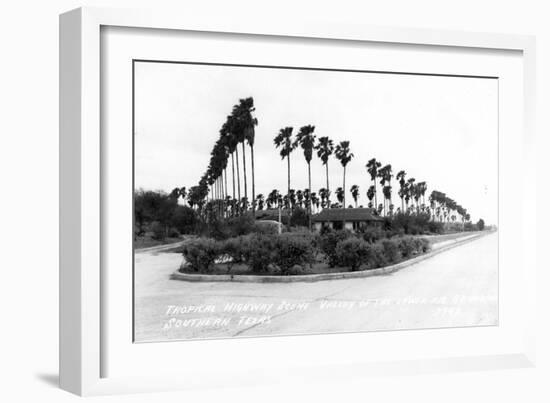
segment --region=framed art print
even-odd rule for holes
[[[527,236],[534,214],[525,204],[530,179],[516,170],[518,154],[529,164],[532,147],[533,40],[525,36],[387,29],[314,23],[278,26],[268,21],[218,21],[145,12],[81,9],[61,15],[61,297],[61,386],[80,395],[263,382],[275,373],[287,380],[297,377],[323,379],[336,367],[339,373],[413,373],[423,367],[434,371],[532,365],[532,312],[534,279],[533,244]]]

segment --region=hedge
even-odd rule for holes
[[[296,270],[300,271],[315,262],[315,257],[319,252],[331,267],[348,267],[353,271],[365,266],[371,269],[380,267],[427,252],[430,248],[428,239],[409,236],[392,238],[370,243],[348,231],[333,231],[315,237],[308,233],[284,233],[280,235],[264,234],[251,234],[234,237],[221,242],[210,238],[197,238],[185,242],[181,249],[185,259],[193,270],[202,273],[209,273],[217,260],[227,263],[228,273],[235,264],[246,264],[255,274],[276,269],[283,275],[287,275]]]

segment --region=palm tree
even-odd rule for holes
[[[232,176],[232,197],[234,200],[236,196],[235,187],[235,176],[234,157],[234,153],[236,148],[236,144],[234,136],[230,132],[230,124],[227,120],[222,126],[220,130],[220,138],[227,149],[227,153],[231,156]]]
[[[418,186],[419,195],[421,196],[422,200],[422,204],[425,205],[425,194],[427,190],[427,185],[425,181],[421,181],[423,182],[419,182],[417,186]]]
[[[413,198],[415,194],[415,178],[409,178],[407,181],[407,193],[405,197],[406,202],[407,210],[409,209],[409,204],[408,204],[411,198]]]
[[[371,185],[367,191],[367,197],[369,201],[368,207],[371,208],[373,208],[374,207],[373,202],[372,202],[375,195],[375,186],[373,185]]]
[[[352,185],[352,188],[351,186],[350,191],[355,203],[355,207],[357,208],[359,192],[359,186],[357,185]]]
[[[255,127],[258,123],[258,120],[252,114],[255,110],[254,105],[254,101],[252,97],[249,97],[244,99],[240,99],[238,107],[238,117],[243,133],[243,137],[247,142],[250,148],[251,152],[252,183],[252,209],[254,215],[255,209],[255,184],[254,151],[255,131]],[[245,182],[245,197],[247,196],[246,191],[246,165],[244,166]],[[243,162],[245,157],[244,154],[244,140],[243,143]]]
[[[226,144],[232,160],[233,192],[233,210],[234,214],[238,212],[239,208],[238,204],[241,199],[240,172],[239,165],[239,160],[238,145],[240,141],[240,137],[238,133],[238,123],[236,117],[232,115],[228,115],[225,123],[222,127],[222,134],[225,139],[226,137]],[[235,164],[236,166],[237,192],[235,195]]]
[[[263,210],[264,206],[265,199],[263,194],[258,194],[256,197],[256,201],[259,210]]]
[[[400,188],[398,192],[398,194],[401,199],[401,211],[404,211],[404,199],[406,192],[406,173],[403,169],[397,173],[396,178],[399,182]]]
[[[292,135],[293,127],[284,127],[286,128],[280,129],[279,133],[274,139],[274,143],[276,148],[280,148],[280,155],[282,159],[287,158],[287,171],[288,175],[287,184],[288,185],[287,190],[288,194],[290,191],[290,184],[291,180],[290,173],[290,155],[292,151],[296,148],[296,144],[292,140]]]
[[[343,184],[342,188],[344,192],[343,199],[343,207],[346,208],[345,201],[345,188],[346,168],[347,164],[354,158],[354,154],[350,152],[350,141],[342,141],[336,146],[335,151],[335,156],[340,162],[343,167]]]
[[[345,197],[345,193],[342,187],[338,187],[336,190],[336,195],[338,202],[342,205],[343,202],[344,204]],[[344,206],[345,208],[345,205]]]
[[[314,205],[317,212],[319,210],[320,202],[319,198],[315,192],[312,192],[311,195],[311,201],[313,207]]]
[[[392,168],[390,164],[385,165],[385,166],[378,170],[378,175],[381,179],[380,183],[382,187],[384,198],[384,205],[383,209],[384,211],[384,215],[386,215],[386,204],[391,203],[391,178],[393,177],[392,172]],[[389,184],[386,186],[386,182]]]
[[[311,192],[311,168],[310,164],[311,162],[313,149],[315,144],[315,135],[313,134],[315,127],[311,125],[307,125],[302,127],[301,126],[299,133],[297,134],[295,143],[303,149],[304,157],[308,166],[308,191]],[[308,214],[309,228],[311,231],[311,207],[312,206],[308,205]]]
[[[247,194],[247,186],[246,163],[246,159],[245,142],[246,138],[245,129],[245,125],[241,115],[242,113],[241,108],[239,104],[233,106],[231,117],[231,131],[235,139],[236,143],[242,145],[242,154],[243,170],[244,192],[244,197],[248,199]],[[239,188],[239,202],[242,208],[243,204]],[[239,158],[238,155],[238,148],[236,148],[237,162]],[[237,171],[239,166],[237,164]]]
[[[330,203],[328,195],[328,190],[325,188],[321,188],[318,193],[321,200],[321,206],[323,209],[327,207],[330,207]]]
[[[317,144],[314,148],[317,150],[317,154],[320,159],[325,166],[326,172],[326,188],[329,192],[328,197],[328,202],[330,206],[330,197],[329,176],[328,161],[334,150],[333,141],[328,137],[324,136],[319,138]]]
[[[269,194],[266,200],[267,202],[268,208],[270,209],[273,207],[271,206],[276,206],[278,203],[279,198],[279,194],[278,190],[274,189],[269,193]]]
[[[296,204],[297,199],[296,198],[296,192],[294,189],[290,189],[289,193],[288,194],[289,208],[294,209]]]
[[[381,163],[376,160],[376,158],[371,158],[366,165],[367,170],[370,175],[372,181],[374,186],[374,205],[377,206],[376,181],[376,179],[378,175],[378,170],[382,165]]]
[[[393,206],[393,204],[391,204],[391,191],[392,187],[389,185],[385,185],[382,190],[384,197],[384,215],[386,215],[386,201],[388,201],[389,206]]]
[[[304,194],[301,190],[297,190],[296,192],[296,196],[297,202],[299,207],[302,207],[303,205],[304,198]]]

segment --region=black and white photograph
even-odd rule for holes
[[[134,342],[142,342],[488,326],[498,326],[498,203],[499,81],[497,77],[418,74],[384,71],[359,71],[293,67],[214,64],[164,60],[133,60],[133,229],[133,304]]]

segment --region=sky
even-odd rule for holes
[[[485,78],[450,77],[247,67],[135,62],[135,188],[169,191],[175,187],[196,185],[207,167],[211,150],[219,135],[219,130],[233,106],[241,98],[253,96],[258,122],[255,142],[256,194],[267,194],[274,189],[287,192],[287,166],[272,141],[282,127],[293,126],[295,134],[303,125],[314,124],[316,137],[328,136],[336,143],[347,139],[354,156],[346,170],[346,204],[353,203],[349,189],[354,183],[360,187],[359,204],[368,205],[366,191],[372,183],[364,165],[373,157],[385,164],[392,164],[394,176],[399,170],[405,170],[408,176],[427,183],[426,201],[432,190],[442,191],[468,210],[474,221],[482,217],[487,224],[497,224],[498,187],[498,80]],[[302,151],[298,148],[291,156],[291,188],[307,189],[307,167]],[[326,185],[325,168],[316,156],[311,163],[313,192]],[[333,156],[329,161],[329,178],[333,194],[336,187],[342,185],[343,168]],[[401,206],[397,195],[398,183],[393,179],[393,204]],[[250,163],[248,159],[248,181],[250,185]]]

